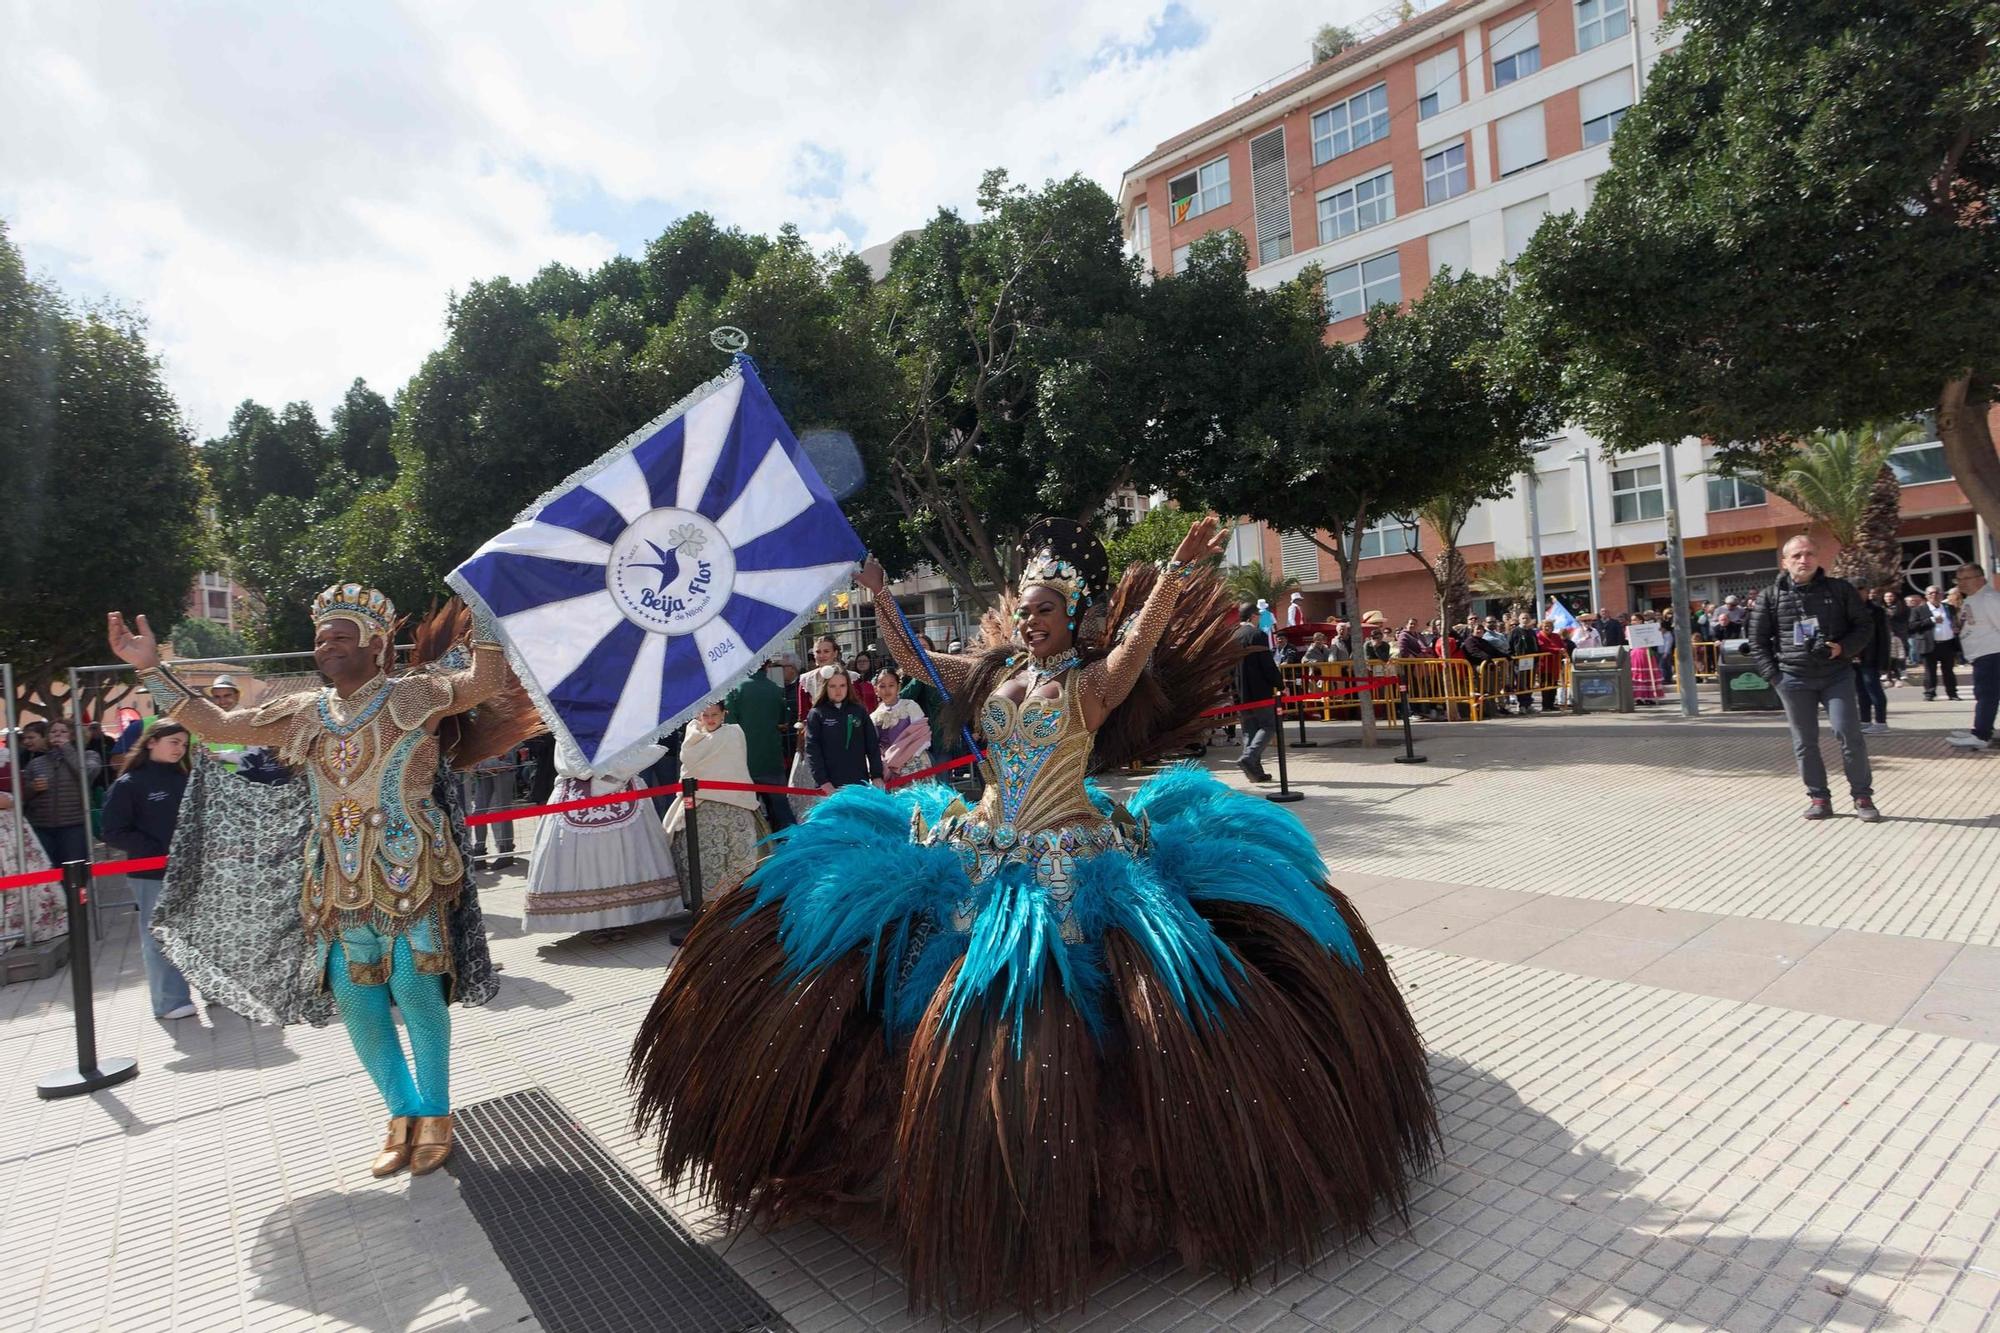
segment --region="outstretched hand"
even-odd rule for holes
[[[878,560],[870,556],[856,574],[855,581],[859,586],[873,594],[880,595],[885,585],[885,572]]]
[[[1228,537],[1218,517],[1212,513],[1197,521],[1183,537],[1173,559],[1183,564],[1192,564],[1221,555],[1226,548]]]
[[[138,628],[136,634],[127,624],[121,612],[112,611],[107,618],[109,644],[112,652],[120,659],[140,670],[157,667],[161,661],[157,639],[150,627],[146,615],[140,614],[136,618]]]

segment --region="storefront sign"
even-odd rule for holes
[[[1772,549],[1775,544],[1775,531],[1768,529],[1683,539],[1683,552],[1688,558]],[[1668,548],[1662,543],[1654,547],[1654,558],[1668,558]]]

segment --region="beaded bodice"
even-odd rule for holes
[[[1075,671],[1063,676],[1061,695],[1052,699],[1032,693],[1017,705],[996,691],[983,703],[978,727],[987,745],[988,788],[974,815],[1003,841],[1063,823],[1098,823],[1103,821],[1083,790],[1093,743],[1074,692]]]

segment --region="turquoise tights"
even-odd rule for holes
[[[336,941],[329,950],[327,976],[355,1051],[393,1116],[443,1116],[449,1112],[449,1054],[450,1020],[444,976],[417,972],[406,937],[395,938],[388,984],[361,986],[350,979],[343,946]],[[408,1030],[411,1061],[406,1061],[391,1011],[391,994]]]

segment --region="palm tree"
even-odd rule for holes
[[[1535,566],[1532,556],[1502,557],[1482,567],[1471,583],[1472,589],[1488,597],[1505,598],[1512,609],[1531,608],[1535,597]]]
[[[1918,423],[1906,421],[1888,425],[1870,424],[1855,429],[1817,432],[1779,466],[1759,472],[1755,478],[1769,491],[1784,498],[1832,536],[1842,546],[1833,573],[1865,587],[1892,586],[1900,572],[1900,485],[1886,460],[1894,449],[1923,432]]]
[[[1437,495],[1416,508],[1415,513],[1436,535],[1439,549],[1434,559],[1420,548],[1412,552],[1432,576],[1440,622],[1448,625],[1461,620],[1469,604],[1469,568],[1457,541],[1479,497],[1463,493]]]
[[[1267,601],[1276,609],[1286,595],[1300,586],[1296,577],[1281,575],[1275,578],[1268,572],[1261,561],[1254,560],[1228,571],[1225,582],[1232,596],[1239,601]]]

